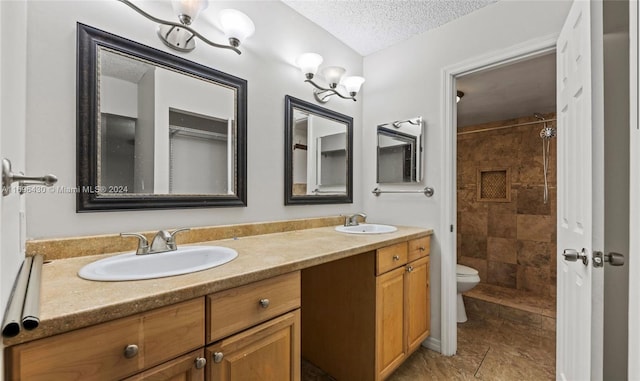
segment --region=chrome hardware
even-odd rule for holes
[[[583,248],[580,253],[573,249],[565,249],[562,255],[563,255],[565,260],[569,262],[575,262],[579,259],[581,259],[582,263],[586,266],[588,265],[589,261],[588,257],[586,254],[586,249]]]
[[[619,253],[611,252],[609,253],[604,255],[605,262],[608,262],[610,265],[615,266],[623,266],[625,262],[624,255]]]
[[[363,221],[363,223],[366,222],[367,215],[364,213],[356,213],[347,217],[346,217],[345,221],[344,226],[358,226],[359,224],[357,218],[358,216],[362,217]]]
[[[124,354],[125,358],[130,359],[134,357],[138,354],[139,349],[137,345],[133,344],[132,344],[125,346]]]
[[[406,271],[410,273],[414,270],[413,266],[407,266]]]
[[[11,167],[11,161],[3,157],[2,162],[2,196],[8,196],[11,192],[11,186],[13,182],[19,182],[19,189],[18,187],[19,194],[25,194],[25,187],[31,185],[43,185],[47,187],[53,186],[58,180],[56,176],[52,174],[47,174],[43,176],[35,176],[37,177],[26,176],[22,173],[13,173]]]
[[[401,258],[397,255],[395,255],[391,258],[395,261],[401,260],[399,259]]]
[[[624,255],[619,253],[612,252],[607,254],[602,254],[604,253],[596,250],[593,254],[594,267],[598,268],[603,267],[605,262],[606,262],[613,266],[623,266],[625,261],[624,259]]]
[[[381,190],[378,186],[371,192],[376,196],[380,196],[380,194],[385,193],[422,193],[427,197],[431,197],[433,196],[435,192],[433,188],[431,187],[425,187],[424,189],[420,190],[395,190],[385,191]]]
[[[170,242],[173,240],[171,235],[168,231],[164,230],[159,230],[156,234],[153,239],[150,247],[149,254],[154,253],[158,253],[170,251],[176,248],[171,249]]]
[[[138,246],[136,251],[136,255],[144,255],[149,253],[149,247],[147,238],[143,235],[136,233],[120,233],[121,238],[122,237],[136,237],[139,239]]]
[[[219,363],[223,360],[224,356],[225,355],[221,352],[216,352],[214,353],[213,354],[213,359],[214,363]]]
[[[270,304],[270,300],[266,298],[260,300],[259,303],[262,308],[268,308]]]
[[[190,228],[179,228],[181,229],[177,229],[170,233],[171,238],[170,241],[169,243],[168,241],[168,245],[171,249],[172,250],[177,250],[177,246],[175,241],[175,237],[177,233],[186,231],[190,231]]]
[[[122,233],[119,235],[123,237],[132,236],[139,238],[139,244],[135,254],[139,255],[154,254],[177,250],[177,246],[175,240],[175,235],[180,232],[191,230],[188,228],[176,229],[171,233],[165,230],[161,230],[157,232],[152,241],[150,246],[147,239],[144,235],[136,233]]]
[[[207,362],[205,358],[199,357],[195,359],[195,365],[196,369],[201,369],[205,367]]]

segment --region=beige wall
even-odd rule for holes
[[[532,116],[517,119],[461,128],[458,135],[457,158],[457,224],[457,247],[458,263],[478,269],[482,282],[515,289],[526,290],[540,295],[555,296],[556,268],[556,139],[551,140],[550,165],[548,175],[550,199],[546,205],[543,201],[543,176],[542,145],[539,133],[543,124],[538,124],[467,134],[465,132],[487,128],[536,121]],[[510,202],[478,201],[478,169],[509,169],[510,181],[506,184],[510,190]],[[554,118],[556,114],[549,114],[547,118]]]

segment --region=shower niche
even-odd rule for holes
[[[511,202],[511,185],[510,168],[479,168],[477,171],[477,183],[476,187],[477,191],[477,201],[482,202]]]

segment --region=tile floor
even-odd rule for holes
[[[442,356],[438,353],[422,347],[409,357],[406,362],[390,376],[387,381],[457,380],[534,381],[555,379],[555,337],[553,332],[539,329],[528,324],[501,318],[482,316],[470,316],[469,321],[458,325],[458,353],[451,357]],[[318,369],[307,363],[303,365],[303,381],[336,381]],[[338,380],[342,381],[358,381],[356,380]]]

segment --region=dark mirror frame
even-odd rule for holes
[[[353,203],[353,118],[299,99],[286,94],[285,99],[285,168],[285,205],[331,204],[346,203]],[[347,131],[347,153],[346,194],[313,195],[293,195],[293,116],[294,108],[318,115],[345,124]]]
[[[76,212],[107,211],[145,209],[165,209],[247,206],[247,81],[205,66],[80,23],[77,23],[77,153],[76,157],[78,190],[76,208]],[[98,86],[97,60],[99,47],[109,48],[183,73],[215,82],[235,89],[237,95],[236,104],[236,194],[230,195],[123,194],[116,196],[98,192],[98,117],[99,107],[97,94]]]

